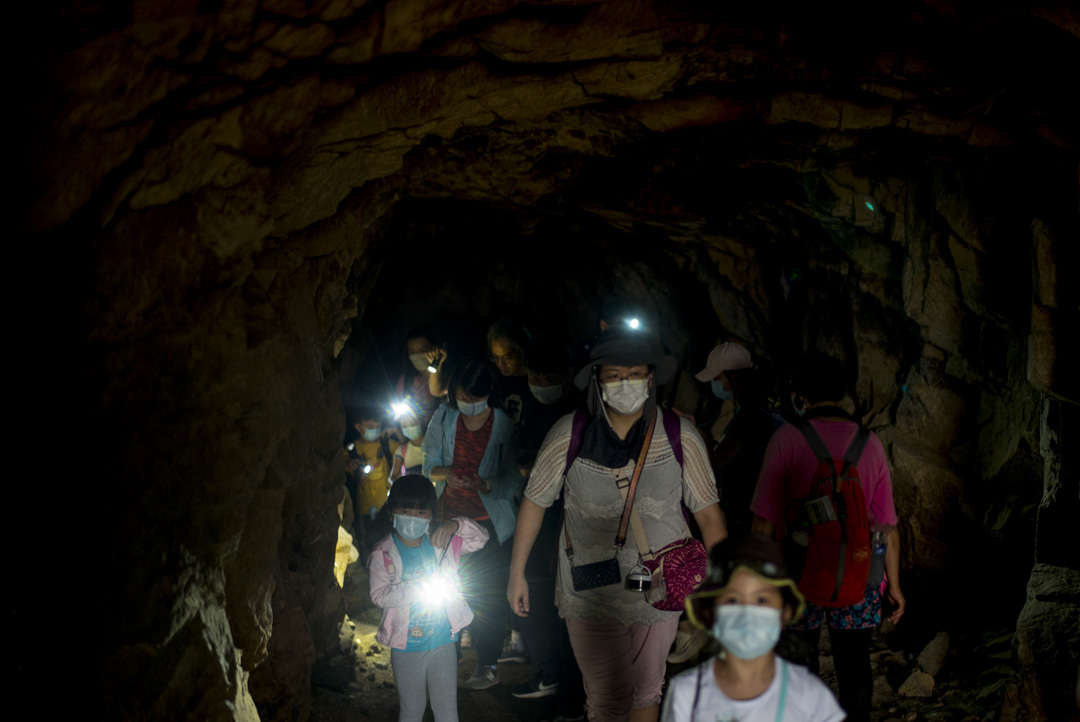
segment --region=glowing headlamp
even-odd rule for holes
[[[628,327],[633,330],[638,330],[641,324],[639,318],[630,318],[625,321]]]

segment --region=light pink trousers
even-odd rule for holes
[[[678,617],[674,615],[671,620],[650,625],[626,625],[616,622],[606,622],[584,619],[566,619],[570,640],[582,674],[589,707],[589,719],[595,722],[622,722],[627,720],[631,709],[645,708],[660,700],[666,669],[666,658],[677,633]]]

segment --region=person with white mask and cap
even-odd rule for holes
[[[540,448],[518,515],[507,595],[514,613],[525,617],[530,609],[529,587],[523,571],[545,512],[561,491],[565,495],[564,515],[556,592],[560,615],[566,619],[571,643],[583,676],[591,720],[656,721],[667,655],[675,635],[680,612],[657,608],[645,594],[631,586],[640,562],[638,534],[625,534],[627,497],[640,517],[640,525],[649,547],[655,550],[687,537],[681,501],[696,519],[707,551],[727,535],[704,445],[693,424],[682,418],[665,421],[656,403],[656,387],[674,378],[676,359],[664,353],[642,333],[621,327],[608,327],[590,349],[590,361],[575,375],[575,384],[586,393],[586,411],[565,416],[556,423]],[[674,445],[668,434],[678,434]]]
[[[785,422],[780,416],[771,412],[766,406],[760,369],[753,362],[750,353],[745,346],[734,342],[724,342],[715,347],[709,355],[705,368],[694,376],[699,381],[709,383],[712,395],[722,401],[734,404],[735,409],[726,425],[714,424],[711,430],[710,459],[718,484],[721,507],[724,511],[731,536],[737,537],[749,532],[754,517],[749,507],[763,459],[765,449],[772,435]]]

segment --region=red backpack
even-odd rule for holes
[[[822,607],[837,608],[861,602],[864,598],[871,562],[870,529],[862,484],[856,466],[869,437],[870,431],[860,425],[843,459],[834,459],[818,433],[808,421],[801,420],[795,424],[810,446],[819,462],[813,477],[809,496],[795,501],[789,508],[785,545],[793,574],[799,579],[798,588],[808,600]]]

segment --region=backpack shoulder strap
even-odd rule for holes
[[[590,420],[590,415],[587,409],[583,407],[579,407],[575,413],[573,418],[572,427],[563,474],[567,473],[579,454],[583,439],[585,429]]]
[[[870,430],[860,424],[855,435],[844,456],[844,460],[852,467],[856,466],[867,443],[870,435]]]
[[[677,414],[665,408],[660,407],[662,414],[663,426],[674,455],[681,469],[683,466],[683,450],[681,436],[681,423]]]
[[[803,419],[799,419],[792,424],[802,433],[820,463],[828,463],[832,458],[831,453],[818,433],[813,427],[811,423]]]

